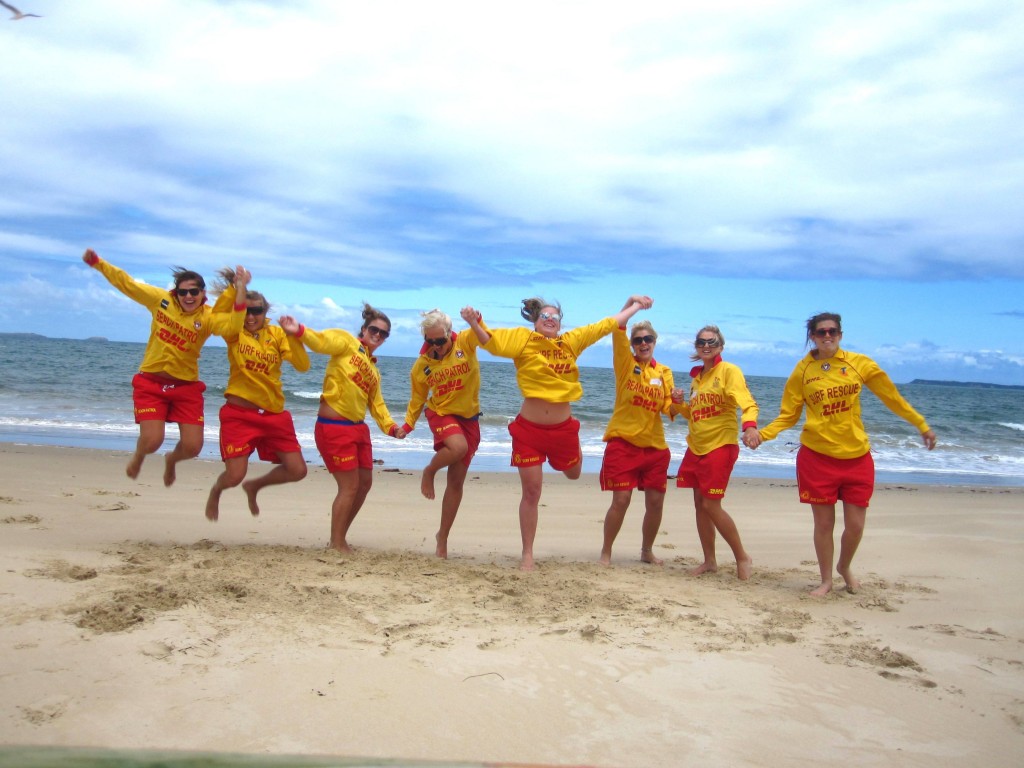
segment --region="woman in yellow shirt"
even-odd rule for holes
[[[406,434],[391,418],[381,392],[379,371],[373,354],[388,338],[392,326],[386,314],[365,303],[362,312],[363,322],[357,337],[342,329],[329,329],[319,332],[299,324],[293,317],[283,316],[279,321],[286,333],[317,353],[329,355],[315,430],[316,445],[327,468],[337,483],[337,493],[332,506],[330,548],[350,554],[353,550],[347,541],[347,532],[362,506],[372,485],[373,458],[369,430],[364,420],[368,408],[381,432],[403,440]]]
[[[627,322],[639,310],[648,308],[654,303],[649,297],[639,296],[632,299],[623,310],[598,322],[562,333],[562,311],[560,305],[537,298],[522,300],[521,316],[533,325],[532,329],[523,327],[489,330],[481,325],[479,313],[472,307],[465,307],[460,314],[476,334],[482,346],[493,355],[513,359],[517,374],[517,382],[524,399],[518,415],[508,428],[512,438],[512,465],[518,468],[522,492],[519,513],[523,549],[520,566],[521,570],[533,570],[535,566],[533,548],[538,522],[538,509],[543,483],[543,466],[546,462],[570,479],[578,479],[582,470],[582,456],[579,438],[579,422],[572,417],[571,404],[583,396],[577,359],[585,349]]]
[[[800,501],[811,505],[814,518],[814,544],[822,583],[810,593],[815,596],[824,596],[833,589],[834,535],[837,501],[843,501],[844,527],[836,570],[844,579],[847,591],[855,593],[861,584],[851,570],[851,563],[863,536],[867,510],[874,487],[874,466],[868,438],[861,417],[860,394],[866,386],[894,413],[920,430],[925,448],[932,450],[936,444],[936,436],[925,420],[901,395],[887,374],[868,356],[840,349],[842,335],[841,315],[825,311],[809,318],[806,325],[807,341],[815,346],[796,366],[786,383],[778,417],[758,432],[744,436],[744,443],[751,449],[796,425],[806,407],[806,419],[801,435],[796,467]]]

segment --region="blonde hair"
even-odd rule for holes
[[[425,333],[429,329],[439,325],[443,327],[446,335],[450,335],[452,330],[452,320],[447,314],[436,308],[422,313],[421,312],[422,320],[420,324],[421,331]]]
[[[644,319],[633,324],[630,331],[630,339],[632,339],[638,331],[648,331],[657,341],[658,335],[649,320]]]

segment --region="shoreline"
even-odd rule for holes
[[[1012,475],[983,475],[960,472],[939,473],[922,470],[904,470],[900,471],[881,469],[876,468],[876,484],[907,484],[934,487],[967,487],[1024,488],[1024,476]],[[97,445],[101,439],[93,437],[76,438],[72,435],[64,434],[47,437],[46,435],[0,431],[0,445],[52,448],[67,448],[129,454],[134,447],[135,435],[128,439],[122,437],[110,438],[111,446]],[[742,459],[745,449],[741,448],[741,457],[734,468],[731,483],[743,479],[756,479],[780,481],[795,479],[795,462],[783,468],[775,465],[745,464]],[[375,459],[386,467],[403,471],[420,471],[430,460],[432,450],[392,452],[374,444]],[[471,471],[500,474],[516,474],[507,457],[486,457],[478,456],[471,467]],[[204,444],[203,453],[195,460],[219,463],[216,436],[208,436]],[[583,475],[596,477],[600,470],[601,456],[585,455]],[[303,450],[307,465],[311,467],[323,466],[315,447],[304,446]],[[154,456],[159,456],[170,450],[174,435],[169,432],[167,444]],[[674,452],[669,472],[677,470],[682,457]]]
[[[666,561],[660,568],[638,562],[642,501],[635,495],[608,569],[597,564],[608,497],[591,477],[575,482],[547,473],[536,546],[537,572],[518,572],[517,475],[471,471],[446,562],[432,556],[440,506],[419,496],[419,472],[378,467],[368,501],[350,531],[355,556],[325,550],[334,484],[320,466],[300,483],[261,493],[261,517],[251,518],[240,489],[224,492],[218,524],[203,518],[205,496],[222,463],[196,460],[180,464],[176,486],[162,487],[160,457],[150,457],[136,483],[124,477],[125,452],[0,444],[0,642],[6,651],[0,663],[0,744],[282,755],[339,755],[383,759],[624,766],[725,764],[755,766],[841,759],[852,766],[951,766],[969,763],[1015,764],[1024,739],[1024,570],[1019,555],[1024,539],[1024,489],[879,483],[855,566],[865,588],[811,599],[806,592],[817,582],[810,512],[798,503],[792,480],[735,479],[725,501],[755,562],[750,582],[735,579],[731,555],[719,545],[719,572],[696,578],[685,575],[700,557],[689,492],[670,487],[656,553]]]

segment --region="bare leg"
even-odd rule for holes
[[[611,562],[612,546],[622,526],[632,495],[632,489],[613,491],[611,503],[606,515],[604,523],[604,538],[599,563],[605,566],[609,566]]]
[[[248,466],[248,455],[225,460],[225,469],[219,476],[210,490],[205,509],[205,518],[212,522],[216,522],[219,518],[219,502],[221,494],[226,489],[236,487],[245,477]]]
[[[700,565],[690,570],[688,574],[696,576],[705,573],[713,573],[717,571],[716,548],[716,534],[714,522],[707,513],[704,504],[705,499],[700,490],[695,487],[693,491],[696,525],[698,535],[702,548],[704,560]]]
[[[178,424],[180,437],[174,449],[165,458],[165,468],[163,480],[165,486],[172,486],[176,479],[176,464],[181,461],[192,459],[198,455],[203,447],[204,433],[202,424]]]
[[[833,588],[832,572],[834,556],[834,546],[835,504],[831,505],[812,505],[814,520],[814,543],[821,579],[821,584],[809,594],[818,597],[828,594]]]
[[[541,464],[518,468],[522,491],[519,513],[522,543],[522,554],[520,569],[526,571],[531,571],[535,569],[533,547],[538,525],[538,509],[542,491],[543,477],[543,468]]]
[[[442,446],[437,450],[424,470],[421,481],[421,492],[424,497],[431,500],[435,499],[434,480],[437,472],[446,467],[450,467],[464,458],[468,450],[468,444],[463,434],[453,434],[444,440]]]
[[[653,551],[653,545],[660,528],[662,520],[665,492],[652,489],[645,489],[645,515],[642,527],[642,538],[641,561],[647,563],[657,565],[663,565],[663,560],[654,556]]]
[[[752,560],[743,547],[738,530],[732,518],[724,509],[720,498],[711,499],[704,497],[702,501],[702,507],[706,518],[710,520],[714,527],[731,548],[737,564],[737,575],[739,579],[744,580],[749,579],[752,569]]]
[[[132,479],[137,479],[145,457],[157,451],[163,443],[165,436],[165,422],[156,420],[139,421],[139,434],[135,450],[126,467],[126,475]]]
[[[440,527],[436,537],[436,548],[435,553],[437,557],[446,559],[448,538],[458,512],[463,495],[464,483],[469,468],[461,460],[448,466],[445,492],[442,499]]]
[[[346,537],[347,530],[350,524],[349,516],[359,494],[360,483],[358,470],[354,471],[343,471],[331,473],[337,484],[337,493],[332,505],[330,548],[346,553],[352,553],[352,549],[347,542]]]
[[[246,493],[249,511],[253,517],[259,516],[260,511],[257,502],[257,495],[259,491],[268,486],[300,481],[307,476],[307,466],[300,451],[278,453],[281,464],[274,466],[270,471],[263,475],[249,480],[242,484],[243,491]]]
[[[846,590],[851,593],[856,593],[860,587],[860,583],[850,569],[852,561],[862,539],[866,520],[866,508],[844,502],[844,528],[840,544],[840,555],[836,567],[837,572],[844,578],[846,585]]]

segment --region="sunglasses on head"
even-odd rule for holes
[[[191,296],[195,297],[199,295],[204,289],[200,288],[176,288],[175,293],[180,297]]]
[[[389,338],[390,332],[381,328],[371,325],[367,325],[366,331],[370,334],[380,336],[382,340]]]
[[[655,343],[656,339],[653,335],[646,335],[642,336],[636,336],[631,339],[631,344],[635,346],[642,344],[651,344]]]
[[[437,338],[426,338],[425,336],[424,340],[426,344],[434,346],[440,347],[447,343],[449,339],[445,337]]]
[[[538,316],[538,320],[561,320],[561,315],[558,313],[544,312],[540,312]]]
[[[837,337],[841,330],[837,328],[818,328],[813,333],[814,336],[818,338],[833,337]]]
[[[695,346],[699,348],[704,347],[715,347],[719,346],[719,341],[716,339],[696,339]]]
[[[261,306],[252,306],[246,308],[246,315],[261,315],[265,312],[265,308]]]

